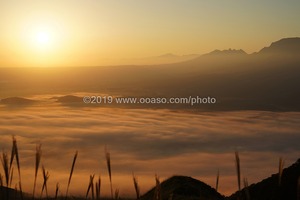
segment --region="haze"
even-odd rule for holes
[[[187,1],[177,0],[155,1],[142,0],[136,1],[132,0],[108,1],[81,1],[77,0],[55,1],[13,1],[0,1],[0,67],[25,66],[91,66],[139,63],[137,59],[171,53],[180,55],[193,54],[202,54],[217,49],[243,49],[249,53],[257,51],[262,47],[280,38],[296,36],[300,35],[300,26],[296,19],[300,19],[300,1],[285,1],[275,0],[257,1],[205,1],[191,0]]]
[[[35,146],[42,142],[42,164],[50,172],[49,192],[52,196],[57,182],[61,184],[61,194],[65,193],[73,155],[77,149],[79,153],[70,190],[70,195],[81,196],[85,194],[90,174],[102,175],[101,198],[109,196],[110,190],[104,154],[104,145],[111,151],[113,189],[120,189],[121,198],[133,197],[132,171],[138,176],[142,195],[155,185],[154,175],[158,174],[162,180],[173,175],[192,176],[214,187],[218,168],[220,172],[220,186],[218,192],[228,196],[237,190],[234,156],[235,149],[240,153],[242,176],[248,179],[249,184],[256,183],[278,172],[278,160],[281,156],[285,161],[285,167],[299,159],[300,121],[300,23],[300,1],[263,0],[240,1],[167,0],[76,0],[18,1],[0,1],[0,115],[0,148],[4,153],[0,155],[3,161],[6,152],[10,152],[12,135],[17,137],[24,192],[28,193],[32,191],[35,162]],[[214,97],[217,103],[192,105],[187,103],[167,104],[117,103],[92,105],[82,100],[88,95],[102,97],[167,98]],[[41,169],[38,174],[37,189],[41,188],[42,178]],[[11,186],[18,184],[16,167]],[[0,176],[6,173],[0,166]]]

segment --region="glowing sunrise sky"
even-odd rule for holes
[[[226,49],[230,48],[243,49],[249,53],[257,51],[275,41],[285,37],[294,37],[300,35],[300,0],[264,0],[238,1],[232,0],[222,1],[212,0],[208,1],[196,0],[87,0],[73,0],[23,1],[10,0],[0,2],[0,67],[23,66],[78,66],[116,64],[122,64],[122,60],[155,56],[167,53],[174,53],[179,55],[196,53],[201,54],[217,49]]]

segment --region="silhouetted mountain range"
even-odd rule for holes
[[[299,57],[300,49],[300,38],[298,37],[294,37],[296,38],[288,38],[282,39],[276,42],[274,42],[268,47],[263,48],[259,53],[279,54],[283,53],[284,54],[297,54]]]
[[[247,54],[242,50],[227,50],[221,51],[217,50],[191,60],[173,64],[145,66],[121,66],[99,67],[25,68],[0,68],[0,79],[2,83],[0,87],[2,97],[42,94],[70,94],[80,92],[86,92],[100,94],[109,94],[115,96],[158,97],[183,97],[196,96],[205,97],[209,96],[217,98],[217,103],[213,105],[198,104],[192,107],[188,105],[159,105],[160,107],[193,108],[208,110],[259,110],[282,111],[300,111],[300,50],[300,38],[286,38],[273,43],[269,46],[254,54]],[[145,107],[157,106],[149,104]]]
[[[215,50],[207,54],[205,54],[206,56],[217,55],[226,55],[224,56],[233,55],[243,55],[247,54],[246,52],[241,49],[239,50],[233,49],[229,49],[227,50]]]

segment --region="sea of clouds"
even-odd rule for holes
[[[300,113],[294,112],[239,111],[231,112],[200,112],[196,110],[137,109],[90,107],[70,107],[57,104],[50,105],[36,105],[24,107],[0,107],[0,149],[10,154],[12,139],[12,135],[16,136],[19,149],[23,187],[26,192],[32,192],[35,161],[35,150],[37,144],[42,144],[42,158],[41,163],[50,174],[49,183],[49,193],[54,194],[56,182],[60,183],[62,194],[65,191],[72,162],[75,151],[79,152],[70,191],[73,195],[85,195],[89,180],[89,174],[102,175],[102,195],[109,195],[109,184],[104,151],[105,145],[111,154],[113,187],[120,189],[120,196],[133,196],[134,190],[132,179],[133,171],[138,178],[142,193],[148,191],[155,183],[154,177],[157,173],[163,180],[174,175],[184,175],[196,178],[214,187],[217,171],[220,170],[220,181],[219,192],[228,195],[237,190],[234,150],[238,150],[240,154],[242,177],[248,177],[249,184],[257,182],[277,172],[279,157],[284,157],[286,167],[295,162],[300,156]],[[38,188],[42,186],[42,175],[40,170],[38,181]],[[18,182],[17,171],[15,171],[13,185]],[[4,173],[2,167],[0,173]]]

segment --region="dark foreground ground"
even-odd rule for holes
[[[300,200],[300,158],[299,160],[289,167],[284,169],[282,175],[281,184],[279,185],[279,174],[274,174],[258,183],[254,184],[242,189],[240,192],[236,192],[230,196],[226,197],[219,193],[212,187],[198,180],[184,176],[174,176],[164,181],[140,197],[140,200],[212,200],[276,200]],[[10,188],[0,187],[0,200],[21,200],[20,193]],[[33,199],[28,194],[24,194],[24,200]],[[68,197],[68,199],[87,199],[82,197]],[[59,200],[67,198],[64,197],[58,197]],[[125,198],[119,197],[120,200]],[[52,200],[56,198],[48,198]],[[106,200],[107,198],[100,198]],[[93,199],[91,196],[89,199]]]

